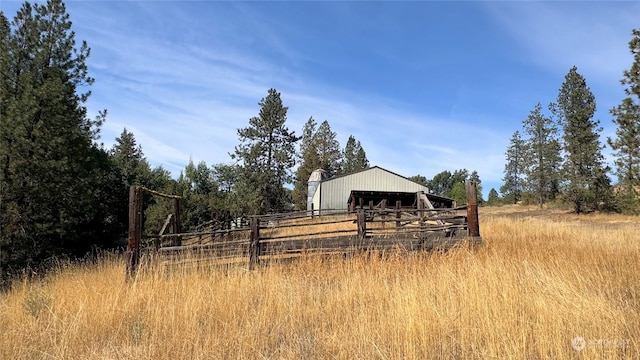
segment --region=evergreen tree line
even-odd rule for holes
[[[77,259],[102,249],[120,248],[126,244],[129,186],[136,185],[181,196],[181,228],[187,230],[210,221],[224,228],[246,216],[306,208],[306,183],[312,170],[323,168],[330,176],[366,169],[369,165],[361,143],[351,136],[342,150],[327,120],[317,126],[312,117],[305,125],[300,138],[286,124],[288,109],[274,88],[260,102],[258,115],[250,119],[248,126],[237,130],[239,143],[231,153],[229,162],[209,166],[204,162],[188,164],[177,179],[172,179],[170,172],[160,166],[152,168],[132,133],[125,128],[110,150],[99,143],[100,128],[107,115],[106,109],[91,119],[85,105],[91,94],[89,88],[94,80],[89,75],[86,62],[91,50],[86,42],[77,44],[64,3],[60,0],[49,0],[45,5],[24,3],[11,22],[0,12],[0,184],[0,282],[5,282],[26,269],[39,270],[62,257]],[[149,234],[157,233],[172,207],[169,201],[145,194],[145,231]],[[291,170],[300,163],[295,175]]]
[[[514,133],[507,148],[501,199],[493,188],[489,196],[489,203],[535,203],[542,207],[549,202],[569,203],[576,213],[600,210],[640,214],[640,200],[638,194],[640,187],[640,30],[633,30],[629,47],[633,57],[632,67],[623,73],[622,85],[626,85],[625,92],[627,96],[619,105],[609,111],[617,127],[616,136],[607,138],[607,142],[614,151],[615,165],[614,173],[618,178],[618,185],[612,186],[608,173],[612,170],[605,163],[602,151],[605,147],[600,140],[601,127],[598,120],[593,118],[596,108],[595,97],[587,85],[585,79],[577,70],[575,66],[571,68],[559,90],[556,101],[548,105],[547,113],[539,102],[523,122],[522,130]]]
[[[323,168],[329,177],[367,169],[369,165],[365,151],[355,137],[350,136],[345,147],[341,149],[337,137],[326,120],[317,128],[315,120],[311,117],[304,126],[301,138],[286,126],[288,108],[283,105],[281,94],[274,89],[269,89],[266,97],[259,102],[259,115],[250,119],[247,127],[238,129],[239,144],[230,155],[231,162],[208,166],[204,160],[195,165],[192,160],[174,181],[167,175],[162,183],[154,183],[153,188],[168,193],[181,195],[181,228],[188,230],[206,223],[214,223],[216,227],[225,228],[235,225],[240,226],[247,216],[307,209],[307,183],[312,171]],[[171,206],[168,201],[160,201],[148,205],[145,222],[148,229],[159,229]],[[293,172],[296,163],[298,168]]]
[[[459,206],[467,203],[466,192],[466,181],[476,182],[478,202],[483,203],[481,181],[479,175],[475,170],[470,173],[468,169],[464,169],[455,170],[452,174],[449,170],[445,170],[435,175],[431,180],[421,175],[416,175],[408,178],[410,180],[419,183],[429,188],[430,193],[437,195],[454,199]]]

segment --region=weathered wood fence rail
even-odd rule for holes
[[[307,253],[349,253],[364,251],[397,249],[416,250],[429,250],[437,248],[449,248],[463,242],[477,244],[481,243],[478,222],[476,188],[474,183],[467,183],[467,205],[455,208],[426,208],[418,202],[417,208],[401,208],[399,203],[393,208],[387,208],[386,203],[373,204],[350,211],[323,211],[322,217],[312,211],[257,216],[250,219],[250,226],[236,229],[206,230],[195,232],[162,234],[146,237],[149,241],[143,243],[141,237],[140,220],[136,219],[130,207],[130,223],[127,275],[133,275],[138,264],[141,248],[152,254],[169,260],[201,258],[231,259],[239,261],[247,261],[251,270],[262,260],[296,256]],[[132,208],[139,210],[138,197],[132,189]],[[179,209],[176,204],[174,218],[179,217]],[[132,254],[137,251],[137,256]]]

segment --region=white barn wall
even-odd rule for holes
[[[322,181],[318,187],[313,197],[314,209],[347,209],[349,196],[352,190],[361,191],[378,191],[401,192],[416,192],[423,191],[428,194],[427,187],[412,181],[402,176],[376,166],[356,173]]]

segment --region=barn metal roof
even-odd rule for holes
[[[361,170],[337,176],[335,176],[331,178],[322,180],[322,182],[327,182],[356,174],[363,172],[370,171],[376,169],[378,169],[399,177],[400,177],[408,181],[424,186],[424,185],[416,182],[404,176],[400,175],[396,173],[383,168],[379,166],[373,166],[366,169]]]

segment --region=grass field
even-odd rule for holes
[[[327,359],[527,358],[580,359],[609,358],[640,358],[640,218],[611,215],[571,215],[558,210],[538,210],[521,207],[481,208],[480,221],[484,244],[478,250],[463,248],[443,253],[387,253],[382,256],[357,256],[349,259],[310,257],[287,263],[275,264],[249,272],[244,264],[237,267],[206,266],[143,267],[135,281],[126,284],[123,261],[107,257],[95,265],[62,267],[42,280],[17,283],[8,293],[0,294],[0,359]]]

